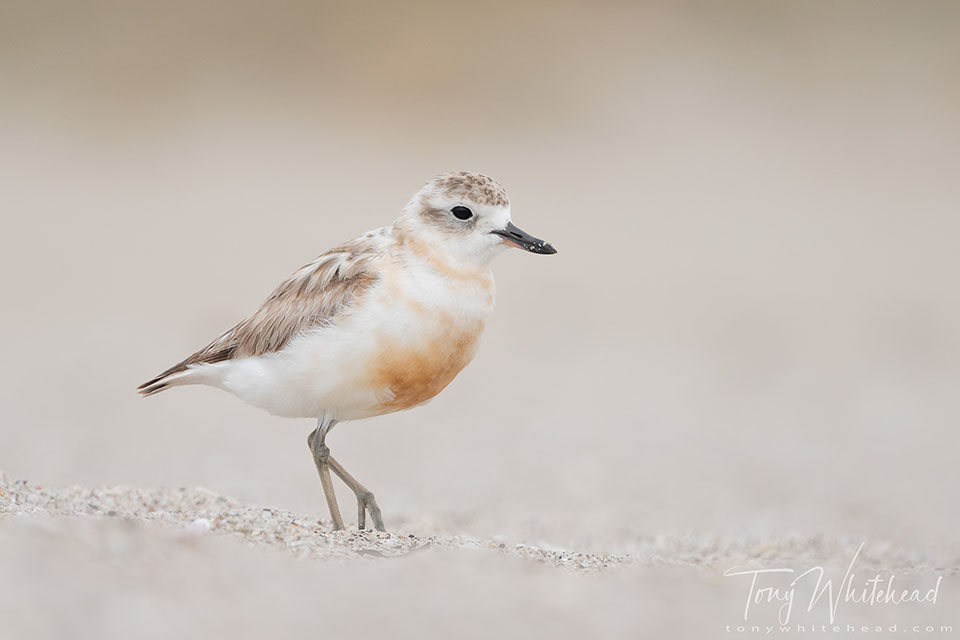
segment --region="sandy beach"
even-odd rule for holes
[[[6,638],[94,638],[204,636],[248,638],[313,633],[376,635],[378,627],[399,638],[446,637],[645,637],[651,634],[682,638],[738,636],[746,584],[722,575],[729,567],[799,567],[843,562],[857,540],[840,536],[791,534],[779,538],[723,537],[676,532],[636,542],[632,553],[598,554],[554,547],[544,541],[438,534],[412,523],[395,532],[331,531],[329,520],[241,502],[206,489],[82,488],[46,488],[0,475],[0,605]],[[928,585],[938,575],[954,581],[960,570],[958,558],[937,557],[873,540],[858,559],[857,572],[895,572],[905,586]],[[908,610],[852,608],[839,614],[844,625],[947,624],[960,598],[947,589],[937,604]],[[776,625],[776,617],[760,607],[748,625]],[[829,624],[824,606],[803,623]],[[694,607],[702,614],[691,619],[684,612]]]

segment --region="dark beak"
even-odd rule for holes
[[[494,230],[491,233],[501,236],[505,239],[506,243],[536,254],[556,254],[557,250],[549,243],[533,236],[516,227],[512,222],[508,222],[504,229]]]

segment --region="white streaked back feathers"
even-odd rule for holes
[[[174,374],[186,371],[193,365],[208,364],[278,352],[297,336],[310,329],[330,325],[372,286],[378,279],[373,263],[383,256],[389,240],[388,228],[382,228],[333,248],[299,269],[279,285],[253,314],[227,331],[208,345],[165,371],[139,388],[143,395],[155,393],[174,381]]]

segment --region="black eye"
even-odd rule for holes
[[[468,208],[464,206],[456,206],[451,209],[451,211],[455,217],[461,220],[467,220],[473,216],[473,212]]]

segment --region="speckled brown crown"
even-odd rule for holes
[[[465,199],[481,204],[496,206],[509,206],[509,201],[505,189],[497,182],[485,175],[479,173],[461,172],[455,172],[438,176],[431,181],[428,186],[448,197]]]

